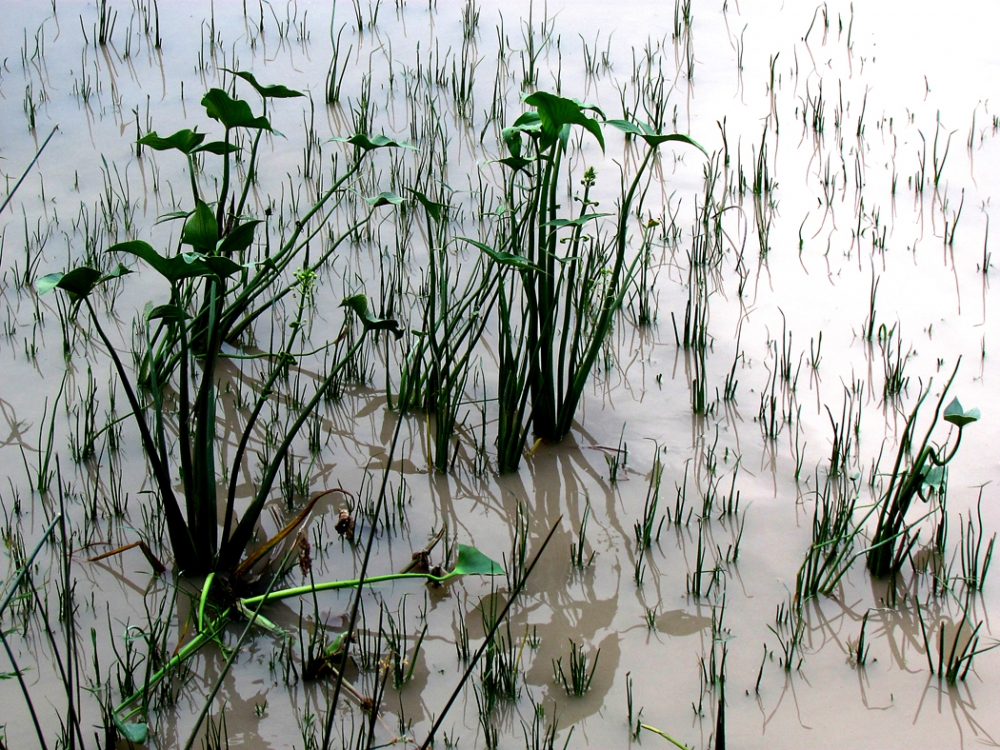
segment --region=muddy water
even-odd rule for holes
[[[422,71],[451,68],[463,45],[460,3],[378,5],[360,4],[361,32],[351,5],[294,4],[251,7],[173,3],[160,8],[161,49],[152,48],[140,11],[119,2],[110,45],[94,46],[97,9],[81,4],[4,3],[1,167],[9,190],[54,126],[53,139],[3,215],[3,360],[5,577],[16,571],[19,545],[30,551],[60,501],[32,490],[52,414],[71,530],[81,669],[91,675],[95,631],[100,694],[117,704],[121,661],[155,620],[163,623],[168,652],[178,643],[190,607],[185,593],[171,606],[174,577],[153,578],[137,550],[103,563],[86,563],[85,545],[147,538],[166,557],[143,510],[149,487],[137,433],[126,423],[120,449],[76,465],[70,446],[82,405],[96,398],[100,423],[125,400],[98,345],[81,339],[66,362],[54,297],[35,297],[33,278],[81,263],[88,249],[135,237],[168,249],[176,244],[176,224],[153,225],[157,215],[189,207],[184,166],[167,154],[134,154],[135,133],[210,126],[198,101],[232,67],[311,93],[315,109],[297,99],[276,102],[269,115],[285,137],[268,138],[254,201],[255,216],[273,207],[273,235],[311,191],[303,147],[311,121],[323,149],[311,168],[329,171],[333,136],[347,135],[369,72],[372,128],[421,144],[431,124],[442,128],[446,180],[474,233],[480,183],[499,180],[497,128],[486,120],[494,97],[499,36],[508,39],[499,86],[507,103],[501,126],[517,117],[526,49],[537,49],[538,87],[589,101],[616,118],[636,94],[631,71],[649,54],[664,82],[666,124],[729,156],[722,260],[707,279],[710,347],[706,360],[710,414],[692,414],[693,355],[677,346],[671,315],[683,321],[696,204],[703,204],[703,158],[692,149],[665,149],[644,208],[681,231],[677,243],[657,250],[657,325],[639,327],[624,313],[565,442],[533,449],[515,475],[481,470],[474,445],[486,420],[486,457],[493,461],[495,345],[488,337],[470,385],[453,473],[433,472],[427,419],[407,415],[389,484],[403,496],[401,520],[376,543],[373,573],[399,571],[438,528],[498,560],[510,558],[521,506],[532,552],[555,523],[559,529],[504,630],[518,647],[521,693],[492,717],[503,747],[520,746],[536,715],[576,747],[633,743],[627,713],[629,688],[637,717],[692,747],[712,746],[718,700],[717,669],[725,650],[726,735],[744,747],[865,746],[954,747],[996,743],[1000,726],[990,704],[998,688],[997,653],[980,653],[964,680],[953,686],[931,674],[916,600],[930,633],[932,663],[942,622],[951,635],[966,611],[987,650],[998,605],[992,577],[981,594],[967,596],[960,577],[960,531],[982,490],[982,525],[988,540],[999,526],[993,360],[1000,344],[985,256],[993,247],[996,148],[994,6],[971,1],[949,14],[900,3],[691,3],[691,24],[674,40],[674,8],[634,3],[610,13],[605,3],[482,5],[471,60],[478,57],[470,118],[457,117],[447,84],[431,87],[437,110],[428,115]],[[950,467],[944,593],[922,566],[936,521],[929,518],[895,588],[869,577],[860,558],[832,594],[803,604],[802,646],[784,669],[789,604],[809,541],[816,494],[828,475],[833,429],[848,404],[860,418],[845,484],[858,494],[858,520],[884,485],[906,421],[925,387],[933,401],[961,356],[951,393],[982,411]],[[461,673],[454,644],[465,622],[474,646],[484,635],[480,609],[507,592],[507,581],[469,578],[437,590],[399,582],[366,594],[364,632],[375,638],[380,604],[405,628],[408,656],[427,625],[409,682],[384,697],[377,740],[423,739]],[[284,664],[299,665],[298,637],[289,657],[276,636],[253,636],[222,684],[214,713],[224,709],[230,742],[253,747],[306,746],[330,685],[286,678]],[[313,491],[339,485],[365,498],[378,486],[397,416],[386,408],[384,383],[398,378],[398,360],[370,351],[371,378],[321,410],[324,448],[313,463],[303,439],[293,463]],[[337,256],[323,275],[309,340],[316,346],[338,335],[343,317],[335,302],[355,290],[378,296],[379,255],[395,243],[396,219],[380,212],[373,234]],[[51,727],[66,705],[40,612],[20,603],[2,622],[36,707]],[[208,648],[190,663],[190,678],[153,712],[153,745],[183,744],[226,657]],[[352,577],[362,553],[334,536],[339,500],[321,504],[312,519],[316,580]],[[635,522],[641,518],[656,455],[664,466],[658,521],[686,485],[690,523],[665,521],[636,578]],[[618,195],[618,163],[634,169],[637,151],[609,132],[606,155],[589,136],[573,151],[573,183],[589,164],[597,167],[599,199],[608,207]],[[267,616],[291,632],[341,628],[348,595],[325,592],[313,602],[275,604]],[[148,273],[127,278],[113,304],[116,334],[128,349],[133,316],[166,292]],[[4,742],[17,748],[37,742],[18,683],[2,679]],[[554,659],[568,668],[572,640],[598,661],[588,693],[574,698],[552,679]],[[472,689],[462,695],[442,727],[459,747],[486,745]],[[230,453],[239,437],[238,382],[248,391],[260,371],[235,359],[221,390]],[[763,208],[771,224],[763,254],[750,190],[763,138],[763,164],[774,186]],[[324,104],[331,34],[346,23],[340,45],[347,63],[339,105]],[[46,546],[34,577],[55,624],[58,556]],[[712,487],[740,493],[738,513],[696,520]],[[427,247],[418,231],[409,238],[409,305],[417,298]],[[906,385],[898,397],[885,398],[886,362],[904,356]],[[775,392],[780,429],[773,439],[763,433],[760,405]],[[589,502],[585,569],[574,569],[570,553]],[[689,582],[698,567],[699,537],[713,585],[692,596]],[[389,190],[392,164],[382,158],[364,191]],[[852,658],[867,613],[868,661],[862,668]],[[84,728],[101,722],[93,697],[83,693]],[[363,663],[356,684],[370,694],[378,671]],[[629,456],[612,482],[608,460],[622,444]],[[325,364],[315,356],[301,360],[303,384]],[[784,349],[792,376],[770,389]],[[281,316],[253,331],[262,347]],[[263,516],[265,534],[281,527],[280,512]],[[738,384],[732,400],[720,398],[730,371]],[[342,719],[346,732],[363,717],[352,707]],[[596,74],[586,74],[585,48],[599,59]],[[868,304],[877,280],[874,325]],[[110,509],[127,496],[124,516]]]

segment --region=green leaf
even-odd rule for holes
[[[964,411],[958,399],[954,398],[946,408],[944,414],[944,420],[961,428],[969,424],[977,421],[982,417],[979,408],[974,408],[968,411]]]
[[[234,99],[221,89],[213,88],[203,96],[202,103],[208,116],[220,122],[228,129],[238,127],[255,129],[272,130],[269,121],[264,117],[254,117],[248,103],[244,100]]]
[[[382,319],[376,318],[369,312],[367,296],[363,294],[357,294],[346,298],[342,301],[341,306],[351,308],[361,321],[366,331],[371,330],[389,330],[397,340],[402,337],[403,333],[395,319]]]
[[[600,113],[596,108],[571,99],[561,97],[545,92],[536,92],[524,98],[525,103],[536,108],[541,124],[541,130],[546,139],[553,142],[557,137],[565,143],[569,137],[565,126],[576,124],[583,127],[596,138],[603,152],[606,146],[599,121],[584,114],[584,109],[594,110]]]
[[[147,321],[161,319],[170,322],[182,322],[190,318],[187,312],[177,305],[161,305],[154,308],[146,315]]]
[[[206,135],[189,129],[183,129],[165,138],[160,136],[154,131],[139,139],[138,143],[158,151],[174,149],[186,154],[192,153],[205,139]]]
[[[373,197],[366,197],[365,200],[373,207],[379,207],[387,205],[399,205],[405,202],[403,198],[391,192],[384,191]]]
[[[925,474],[923,478],[923,485],[935,492],[940,492],[946,486],[947,476],[946,467],[934,465]]]
[[[36,288],[40,296],[46,294],[57,287],[64,274],[63,272],[54,272],[44,275],[36,280]]]
[[[458,559],[450,575],[487,575],[492,576],[501,575],[505,572],[501,566],[474,547],[467,545],[459,544],[459,550]]]
[[[156,252],[149,244],[142,241],[132,241],[124,243],[120,243],[110,248],[107,252],[125,252],[135,255],[143,260],[173,285],[184,279],[212,275],[228,275],[241,267],[226,258],[217,257],[210,259],[217,268],[211,267],[200,253],[190,252],[167,258]],[[229,264],[223,267],[222,262]]]
[[[383,135],[368,136],[364,134],[356,134],[348,138],[337,137],[331,138],[331,141],[346,143],[359,147],[367,151],[388,147],[397,147],[418,150],[407,142],[391,139]]]
[[[528,159],[518,156],[512,156],[496,160],[496,162],[506,166],[516,172],[525,168],[536,160],[532,159]]]
[[[57,282],[55,286],[79,297],[86,297],[96,287],[101,277],[100,272],[95,269],[86,266],[82,266],[65,273]]]
[[[704,155],[708,156],[706,149],[687,135],[675,133],[669,134],[659,134],[651,127],[643,122],[637,125],[625,120],[607,120],[607,124],[612,126],[624,132],[641,138],[649,145],[654,148],[665,142],[674,141],[697,147]]]
[[[244,71],[236,71],[228,70],[226,71],[250,83],[262,98],[291,98],[305,96],[302,92],[290,89],[280,84],[265,86],[259,83],[252,73]]]
[[[124,265],[119,264],[112,271],[104,275],[92,268],[86,266],[82,266],[65,273],[59,272],[50,273],[38,279],[35,286],[40,294],[45,294],[55,288],[59,288],[69,293],[72,298],[80,298],[88,296],[97,286],[107,281],[126,275],[131,272]]]
[[[498,264],[516,268],[519,270],[539,270],[538,267],[532,264],[525,257],[502,251],[499,251],[483,243],[464,237],[459,237],[458,239],[471,244],[486,254]]]
[[[223,255],[228,255],[241,253],[249,247],[253,242],[256,226],[263,222],[259,220],[252,220],[241,224],[230,231],[222,241],[218,248],[218,252]]]
[[[212,256],[198,256],[200,262],[207,266],[211,273],[223,279],[241,271],[243,267],[226,257],[214,255]]]
[[[218,239],[218,227],[215,216],[209,206],[203,201],[199,200],[195,209],[186,222],[182,232],[181,242],[190,245],[203,252],[210,252],[214,250]]]
[[[568,226],[575,227],[581,226],[588,221],[601,217],[614,215],[610,213],[593,213],[572,219],[556,219],[542,224],[541,227],[546,227],[563,228]]]
[[[213,141],[193,149],[192,153],[207,152],[217,155],[223,155],[227,153],[232,153],[240,151],[239,147],[233,144],[228,144],[222,141]]]
[[[436,223],[441,221],[441,211],[448,208],[448,204],[431,201],[423,192],[409,188],[409,192],[413,194]]]
[[[113,713],[112,715],[115,726],[123,738],[132,743],[136,743],[140,744],[145,743],[148,736],[148,726],[144,723],[130,723],[126,724],[121,721],[117,715]]]

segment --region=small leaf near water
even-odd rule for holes
[[[572,219],[557,219],[540,224],[543,227],[563,228],[568,226],[575,227],[582,226],[585,222],[602,217],[614,215],[610,213],[592,213]]]
[[[239,147],[233,144],[228,144],[222,141],[213,141],[198,147],[192,153],[207,152],[217,155],[223,155],[227,153],[233,153],[239,151]]]
[[[403,333],[395,319],[382,319],[376,318],[369,312],[367,296],[363,294],[357,294],[346,298],[342,301],[341,306],[353,310],[366,330],[389,330],[397,340],[402,337]]]
[[[290,89],[280,84],[270,85],[266,86],[259,83],[253,74],[245,71],[236,71],[228,70],[226,71],[250,83],[262,98],[292,98],[305,96],[302,92]]]
[[[460,237],[459,239],[473,245],[499,264],[514,267],[520,270],[539,270],[536,266],[530,263],[526,258],[506,252],[497,250],[483,243],[464,237]]]
[[[487,575],[492,576],[501,575],[505,572],[501,566],[474,547],[467,545],[459,544],[459,550],[458,559],[450,575]]]
[[[946,485],[947,476],[946,467],[934,465],[925,474],[923,478],[923,485],[935,492],[939,492],[943,490]]]
[[[708,157],[706,149],[693,139],[686,135],[677,133],[665,134],[658,133],[650,126],[644,123],[635,124],[625,120],[608,120],[606,123],[628,134],[641,138],[650,146],[654,148],[662,143],[672,141],[694,146]]]
[[[944,420],[959,427],[960,428],[977,421],[982,417],[980,411],[977,407],[965,412],[962,407],[958,399],[954,398],[946,408],[944,414]]]
[[[375,196],[364,198],[373,207],[379,207],[389,205],[399,205],[405,202],[403,198],[393,193],[386,191],[384,191]]]
[[[120,720],[117,715],[112,714],[114,723],[120,735],[129,742],[141,744],[146,742],[148,735],[148,726],[144,723],[125,723]]]
[[[383,135],[370,136],[363,134],[356,134],[348,138],[336,137],[329,139],[333,142],[347,143],[361,148],[366,151],[389,147],[397,147],[418,150],[414,146],[404,141],[393,140]]]

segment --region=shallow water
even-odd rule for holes
[[[965,680],[950,685],[931,673],[915,601],[919,601],[936,661],[941,622],[952,634],[966,606],[986,650],[998,607],[992,578],[973,596],[960,581],[960,529],[982,493],[981,523],[988,541],[1000,523],[993,483],[1000,471],[991,425],[998,335],[987,268],[997,152],[992,83],[999,58],[988,38],[1000,9],[971,1],[949,14],[901,3],[695,5],[689,32],[673,40],[674,8],[634,3],[611,12],[606,3],[480,3],[472,118],[456,116],[449,88],[417,81],[416,70],[451,70],[463,44],[460,3],[379,5],[376,27],[356,30],[353,6],[294,5],[243,6],[171,3],[160,8],[160,51],[143,32],[141,13],[121,2],[109,45],[93,45],[97,9],[81,4],[4,3],[0,162],[9,190],[54,126],[59,130],[2,216],[5,384],[0,394],[8,432],[0,456],[8,580],[60,502],[31,490],[51,412],[70,519],[81,670],[116,704],[121,660],[154,620],[164,623],[168,652],[179,642],[190,607],[186,593],[170,606],[175,577],[154,578],[137,549],[99,563],[86,563],[88,543],[125,544],[150,531],[141,511],[150,489],[137,432],[126,422],[120,448],[78,465],[69,449],[80,407],[94,397],[102,423],[110,409],[112,370],[99,346],[82,338],[65,361],[54,295],[36,297],[33,279],[83,262],[89,237],[98,251],[123,239],[142,238],[165,250],[177,245],[177,224],[153,224],[158,215],[190,206],[183,161],[168,153],[135,153],[136,132],[219,128],[205,117],[199,98],[233,67],[311,94],[315,110],[303,99],[277,100],[268,113],[284,137],[267,138],[252,213],[272,205],[274,238],[312,189],[302,148],[312,117],[322,153],[308,167],[327,173],[341,146],[327,139],[350,134],[365,72],[371,72],[372,132],[392,134],[447,156],[441,172],[475,237],[479,183],[500,184],[498,126],[487,121],[497,67],[498,25],[508,39],[504,126],[517,118],[527,29],[534,28],[540,90],[560,90],[620,118],[634,64],[650,52],[669,92],[665,122],[716,152],[728,144],[730,205],[721,218],[724,255],[708,275],[707,415],[692,413],[693,354],[677,346],[671,315],[683,322],[695,209],[703,200],[703,157],[692,148],[664,146],[643,214],[680,229],[679,241],[658,248],[657,324],[639,327],[625,309],[566,441],[534,447],[515,474],[495,474],[496,329],[490,328],[470,380],[453,472],[434,473],[428,418],[406,415],[389,484],[404,493],[403,520],[376,542],[372,573],[399,571],[439,528],[497,560],[510,560],[520,504],[532,553],[556,523],[559,529],[511,613],[509,632],[519,652],[520,697],[494,714],[501,747],[520,746],[534,719],[559,722],[558,744],[604,746],[634,743],[626,711],[630,688],[635,715],[691,747],[712,747],[719,693],[711,675],[725,651],[726,732],[730,742],[747,747],[836,747],[882,743],[920,747],[996,745],[1000,725],[988,704],[998,688],[997,651],[978,654]],[[784,619],[808,547],[817,489],[827,483],[833,428],[848,406],[861,418],[842,485],[859,494],[857,520],[884,485],[906,421],[926,385],[934,402],[960,356],[963,362],[949,393],[982,410],[949,468],[946,592],[939,593],[922,564],[937,519],[928,519],[895,587],[870,578],[859,558],[833,593],[804,603],[802,646],[787,671],[780,661],[790,625]],[[400,581],[366,593],[363,633],[376,637],[380,605],[405,627],[408,656],[427,625],[410,681],[384,696],[376,741],[422,740],[459,679],[455,643],[463,621],[475,646],[484,638],[480,604],[508,592],[507,580],[469,577],[437,589]],[[288,600],[268,608],[269,619],[295,634],[290,658],[273,634],[253,635],[223,682],[212,715],[224,710],[230,742],[255,747],[307,746],[330,684],[284,678],[281,663],[299,664],[299,631],[342,628],[350,596],[327,591],[312,601]],[[377,490],[397,416],[385,406],[385,373],[397,385],[400,359],[382,344],[369,352],[372,377],[321,408],[323,449],[313,464],[304,438],[295,444],[293,465],[313,492],[339,485],[365,499]],[[349,245],[323,271],[309,341],[317,347],[341,331],[340,298],[359,290],[379,298],[379,258],[394,251],[400,212],[380,211],[371,235]],[[2,622],[52,744],[66,703],[41,616],[21,601]],[[190,662],[191,678],[151,712],[153,746],[184,743],[226,656],[208,647]],[[603,211],[619,197],[618,164],[635,169],[638,151],[608,127],[606,154],[589,135],[571,153],[572,184],[593,164]],[[311,520],[315,580],[353,577],[364,548],[337,541],[333,528],[342,500],[317,505]],[[638,554],[634,535],[657,454],[664,467],[658,521],[686,484],[690,523],[665,522],[652,548]],[[148,272],[127,277],[113,303],[115,328],[127,352],[135,314],[167,292]],[[250,391],[261,370],[233,359],[218,426],[232,453],[243,421],[234,391]],[[570,661],[570,638],[598,660],[589,692],[573,698],[553,678],[553,660]],[[5,744],[17,748],[37,742],[19,686],[1,679]],[[771,180],[769,250],[762,254],[749,188],[763,135]],[[472,688],[465,691],[441,728],[459,747],[486,745]],[[428,258],[420,223],[408,237],[406,328],[421,326],[417,300]],[[331,30],[344,25],[342,49],[351,49],[339,105],[324,104]],[[381,154],[361,190],[404,192],[418,156],[404,151],[401,185],[392,186],[396,167]],[[48,545],[33,576],[55,625],[59,555]],[[697,522],[704,495],[739,493],[738,513]],[[716,582],[699,597],[688,592],[700,538]],[[904,356],[907,384],[898,397],[883,397],[887,357]],[[591,506],[585,551],[594,563],[579,571],[569,561],[587,503]],[[763,434],[759,411],[772,392],[780,420],[776,439]],[[84,740],[101,720],[93,695],[82,693]],[[275,488],[274,513],[261,517],[266,535],[283,526],[285,500]],[[610,66],[586,75],[584,47],[608,53]],[[867,611],[868,664],[859,668],[852,656]],[[284,323],[281,313],[253,330],[261,348]],[[319,355],[301,359],[303,386],[326,366]],[[873,281],[878,280],[873,342],[864,341]],[[352,678],[370,694],[378,671],[365,664]],[[354,705],[342,708],[346,734],[365,717]],[[622,444],[629,450],[615,482],[608,461]],[[786,348],[792,377],[770,384]],[[131,499],[123,518],[110,510],[118,493]],[[730,370],[738,381],[733,400],[721,399]],[[476,457],[485,419],[487,468]],[[349,224],[348,212],[330,219],[338,233]],[[427,115],[426,91],[436,95],[437,115]],[[634,579],[637,553],[645,568],[641,586]],[[475,259],[469,250],[454,250],[461,265]],[[200,184],[215,190],[209,162]],[[118,416],[126,402],[115,386]]]

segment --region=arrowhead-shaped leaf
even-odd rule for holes
[[[240,266],[227,258],[217,256],[206,258],[200,253],[190,252],[167,258],[156,252],[149,244],[142,241],[133,241],[118,244],[110,248],[107,252],[125,252],[135,255],[143,260],[173,285],[184,279],[210,275],[225,277],[240,270]]]
[[[397,340],[404,334],[401,330],[397,321],[392,319],[382,319],[376,318],[369,312],[367,296],[363,294],[358,294],[345,298],[340,306],[347,307],[356,313],[366,330],[389,330]]]
[[[253,242],[256,226],[262,222],[259,220],[251,220],[239,225],[232,230],[222,241],[218,248],[218,252],[223,255],[228,255],[241,253],[249,247]]]
[[[431,201],[424,193],[410,188],[409,192],[413,194],[425,209],[429,215],[433,218],[435,222],[440,222],[442,210],[449,208],[447,204]]]
[[[174,149],[186,154],[192,153],[205,139],[206,135],[189,129],[183,129],[165,138],[160,136],[154,131],[139,139],[138,143],[159,151]]]
[[[487,575],[492,576],[501,575],[505,572],[501,566],[474,547],[467,545],[459,544],[459,550],[458,559],[450,575]]]
[[[978,421],[981,417],[980,411],[977,407],[968,411],[964,411],[958,399],[954,398],[946,408],[944,414],[944,420],[961,428],[971,423]]]
[[[459,239],[473,245],[499,264],[516,268],[519,270],[539,270],[536,265],[531,264],[525,257],[502,251],[499,251],[483,243],[468,238],[460,237]]]
[[[363,134],[356,134],[348,138],[334,137],[330,141],[346,143],[359,147],[366,151],[389,147],[397,147],[418,150],[414,146],[404,141],[393,140],[383,135],[370,136]]]
[[[82,266],[65,273],[59,272],[50,273],[38,279],[35,286],[40,294],[44,294],[56,288],[62,289],[75,298],[86,297],[101,283],[126,275],[131,272],[124,265],[120,264],[105,276],[93,268]]]
[[[222,123],[227,129],[239,127],[254,129],[272,130],[269,121],[264,117],[254,117],[248,103],[244,100],[234,99],[221,89],[213,88],[203,96],[202,103],[208,116]]]
[[[536,92],[525,98],[524,102],[536,108],[541,124],[541,130],[546,139],[553,141],[557,137],[565,142],[569,136],[565,126],[575,124],[583,127],[596,138],[603,152],[605,147],[604,139],[600,124],[596,119],[586,116],[583,110],[595,108],[567,98],[561,97],[545,92]]]
[[[162,305],[154,308],[146,315],[147,320],[154,320],[161,319],[170,322],[183,322],[191,317],[181,308],[175,305]]]
[[[217,155],[223,155],[227,153],[233,153],[239,151],[239,147],[234,144],[228,144],[223,141],[213,141],[193,149],[192,153],[208,152]]]
[[[641,138],[649,145],[654,148],[665,142],[673,141],[687,144],[695,147],[708,157],[706,149],[687,135],[675,133],[669,134],[660,134],[648,125],[644,123],[635,124],[625,120],[606,120],[608,124],[624,132]]]
[[[541,226],[546,227],[563,228],[568,226],[575,227],[581,226],[588,221],[601,217],[613,215],[609,213],[593,213],[572,219],[556,219],[542,224]]]
[[[391,192],[384,191],[375,196],[364,198],[373,207],[379,207],[387,205],[399,205],[405,202],[403,198]]]
[[[259,83],[253,74],[245,71],[230,71],[229,72],[251,84],[260,96],[264,98],[291,98],[305,96],[302,92],[290,89],[280,84],[265,86]]]

